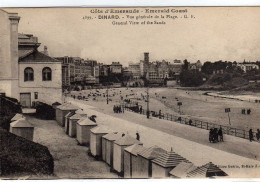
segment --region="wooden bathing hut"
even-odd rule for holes
[[[154,146],[144,149],[138,153],[137,157],[138,159],[138,163],[139,169],[135,177],[140,178],[151,178],[152,176],[152,160],[157,159],[159,155],[167,153],[167,151],[157,146]]]
[[[64,130],[66,134],[69,134],[69,118],[75,114],[75,111],[71,111],[73,112],[69,112],[69,113],[65,115],[65,123],[64,126],[65,124]]]
[[[113,131],[107,128],[108,127],[101,126],[97,126],[93,128],[90,131],[90,149],[91,155],[97,158],[101,158],[102,154],[102,136],[112,132]]]
[[[102,160],[105,161],[106,161],[107,146],[106,145],[107,141],[107,137],[113,136],[118,134],[118,132],[111,132],[113,133],[109,133],[103,136],[102,137]]]
[[[87,114],[81,109],[79,110],[77,110],[74,115],[73,114],[70,118],[69,116],[69,122],[68,129],[70,138],[71,137],[76,137],[77,131],[76,132],[77,126],[77,121],[78,121],[82,118],[86,118],[87,116]]]
[[[229,176],[226,173],[217,166],[211,162],[210,162],[206,164],[196,168],[196,169],[193,170],[188,173],[187,176],[189,178],[211,178],[219,176],[225,177],[223,176]]]
[[[70,112],[74,112],[79,109],[79,108],[69,103],[65,103],[56,107],[56,120],[60,126],[64,127],[65,125],[65,116]]]
[[[19,113],[15,114],[15,115],[11,120],[11,122],[15,121],[22,118],[25,118],[22,114]]]
[[[141,145],[135,144],[125,148],[124,151],[124,178],[135,178],[137,176],[138,170],[138,164],[137,153],[144,149],[145,148]]]
[[[105,145],[104,149],[105,147],[104,153],[106,154],[103,154],[103,148],[102,151],[102,155],[105,155],[105,161],[112,169],[113,167],[113,151],[114,141],[120,139],[122,137],[122,133],[120,133],[114,132],[116,133],[111,133],[107,134],[102,137],[102,149],[103,147],[103,140],[105,144]]]
[[[186,178],[188,173],[192,171],[197,168],[193,163],[182,162],[179,164],[173,169],[169,172],[170,176],[174,178]]]
[[[80,119],[77,123],[77,142],[78,140],[79,144],[84,145],[89,145],[90,139],[90,130],[98,125],[92,121],[88,118],[83,117],[83,118]]]
[[[169,172],[179,164],[179,163],[184,162],[189,162],[188,160],[176,153],[172,151],[169,152],[165,153],[164,153],[158,156],[156,159],[152,160],[152,177],[155,178],[162,178],[169,177]]]
[[[125,148],[134,144],[142,145],[142,143],[134,138],[128,135],[125,135],[119,139],[115,141],[114,140],[113,155],[113,168],[119,175],[123,176],[124,160],[124,148]]]
[[[10,124],[10,133],[12,133],[18,136],[20,136],[27,139],[28,140],[29,140],[33,141],[34,129],[34,128],[29,122],[24,119],[26,118],[22,118],[20,119],[19,119],[15,121]]]

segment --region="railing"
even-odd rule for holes
[[[249,139],[249,131],[244,130],[228,126],[222,125],[217,124],[203,121],[195,119],[191,119],[180,116],[177,116],[172,114],[166,113],[161,113],[153,111],[151,111],[149,112],[150,116],[175,122],[182,124],[184,124],[203,129],[209,130],[212,128],[220,128],[221,126],[223,134],[231,135],[234,136],[246,139]],[[140,110],[140,109],[137,102],[128,102],[123,105],[124,108],[129,111],[145,115],[147,114],[147,110],[143,109]],[[256,136],[256,132],[253,132],[253,140],[257,141]]]

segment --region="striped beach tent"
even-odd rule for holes
[[[229,176],[226,173],[214,164],[211,162],[208,163],[202,166],[198,167],[192,171],[187,174],[187,177],[192,178],[203,178],[207,177],[222,176]]]
[[[158,178],[165,177],[169,177],[169,172],[179,164],[179,163],[184,162],[189,162],[189,161],[180,155],[172,151],[165,153],[163,153],[156,158],[157,159],[152,160],[152,177]]]

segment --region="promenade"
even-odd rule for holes
[[[208,138],[208,131],[193,127],[188,126],[173,122],[162,120],[156,118],[146,119],[146,116],[137,114],[131,112],[125,111],[125,113],[119,114],[113,113],[113,103],[108,104],[108,105],[102,102],[75,100],[71,98],[66,98],[67,101],[86,110],[88,115],[97,115],[97,124],[107,126],[116,131],[124,132],[134,136],[137,131],[138,131],[141,137],[141,141],[147,147],[154,145],[157,145],[167,150],[171,150],[172,149],[192,162],[196,165],[202,165],[210,161],[217,165],[218,165],[232,177],[260,177],[259,171],[260,167],[260,154],[259,156],[260,147],[259,143],[254,142],[250,142],[247,140],[235,137],[223,135],[225,142],[214,143],[209,143]]]

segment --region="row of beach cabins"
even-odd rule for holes
[[[148,147],[144,147],[140,141],[128,134],[124,134],[119,131],[114,131],[107,127],[98,124],[98,115],[97,118],[97,122],[91,120],[87,114],[87,112],[69,103],[65,103],[61,105],[53,106],[56,110],[56,120],[58,124],[64,128],[65,133],[71,137],[75,137],[80,145],[90,147],[89,154],[98,160],[102,160],[108,164],[112,171],[125,178],[166,178],[170,177],[175,178],[203,178],[208,177],[212,178],[228,176],[226,173],[217,166],[210,162],[204,165],[197,167],[191,162],[180,155],[172,151],[167,151],[157,146]],[[23,115],[17,113],[12,120],[10,132],[31,140],[33,139],[33,126],[28,123]],[[106,117],[109,119],[110,116]]]

